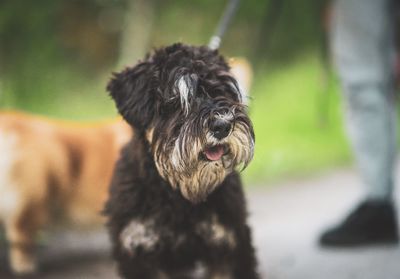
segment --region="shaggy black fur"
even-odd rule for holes
[[[130,143],[123,149],[121,157],[116,167],[110,190],[110,197],[106,205],[105,212],[108,218],[108,226],[113,246],[113,253],[118,265],[120,275],[125,278],[143,279],[162,278],[218,278],[257,279],[255,254],[251,242],[251,234],[246,222],[247,215],[245,201],[239,176],[235,171],[229,172],[221,184],[204,198],[194,201],[186,198],[161,175],[155,164],[158,152],[167,152],[169,142],[178,137],[180,127],[192,117],[194,126],[190,133],[201,135],[204,126],[213,111],[235,107],[235,121],[239,121],[248,129],[250,138],[254,138],[250,122],[240,101],[235,80],[228,74],[229,68],[217,51],[212,51],[205,47],[194,47],[176,44],[169,47],[160,49],[135,66],[115,75],[108,88],[121,114],[134,128],[134,136]],[[182,76],[189,79],[188,83],[195,87],[196,96],[190,99],[190,112],[186,113],[174,94],[173,83]],[[129,242],[128,249],[123,243],[123,232],[132,221],[144,224],[144,230],[140,229],[133,234],[138,238]],[[153,136],[148,135],[149,130],[154,129]],[[226,277],[217,277],[224,273]]]

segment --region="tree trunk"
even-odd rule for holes
[[[117,65],[119,68],[125,66],[134,64],[147,53],[151,36],[150,37],[154,18],[154,0],[129,0],[125,16],[123,29],[121,37],[120,54]]]

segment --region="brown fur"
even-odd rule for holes
[[[246,58],[242,57],[236,57],[230,59],[229,64],[231,68],[231,71],[233,75],[237,80],[238,83],[246,96],[249,96],[254,74],[253,72],[253,68],[251,64]]]
[[[6,200],[7,206],[0,207],[0,221],[5,227],[8,240],[10,244],[10,258],[12,269],[17,273],[29,273],[34,271],[36,267],[32,249],[36,232],[50,220],[54,212],[61,213],[63,220],[67,220],[71,223],[87,226],[102,223],[100,212],[107,197],[108,188],[115,162],[118,157],[121,146],[125,144],[131,136],[131,128],[121,120],[115,120],[101,123],[83,124],[53,120],[18,112],[1,112],[0,117],[0,138],[9,137],[7,141],[0,142],[0,152],[4,142],[9,142],[11,149],[6,150],[7,161],[10,168],[8,172],[0,172],[6,179],[0,179],[0,183],[7,181],[6,185],[0,185],[0,195],[9,195],[10,199]]]

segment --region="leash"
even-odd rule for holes
[[[208,47],[213,50],[215,50],[219,48],[221,43],[222,38],[226,31],[232,19],[236,12],[239,5],[240,0],[230,0],[227,5],[224,12],[222,17],[219,22],[216,30],[214,34],[211,38],[209,42]]]

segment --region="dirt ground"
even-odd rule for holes
[[[317,244],[318,234],[328,226],[338,221],[349,209],[353,207],[362,194],[356,174],[353,170],[338,170],[311,178],[291,181],[272,187],[254,187],[247,193],[250,213],[250,222],[253,228],[254,244],[257,249],[259,261],[259,267],[262,278],[273,279],[395,279],[400,278],[400,250],[398,246],[384,246],[353,249],[322,249]],[[76,232],[50,233],[47,237],[46,245],[40,248],[39,254],[41,265],[41,274],[32,278],[49,279],[110,279],[117,278],[114,265],[109,254],[109,241],[103,230],[92,232]],[[11,279],[12,277],[7,266],[6,251],[4,241],[0,241],[0,279]]]

